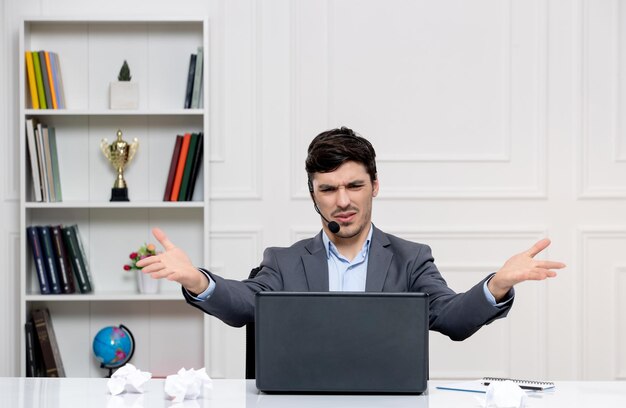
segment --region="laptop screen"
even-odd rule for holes
[[[256,297],[255,321],[256,355],[256,383],[259,390],[269,392],[388,393],[420,393],[426,390],[428,377],[428,296],[422,293],[315,292],[259,292]]]

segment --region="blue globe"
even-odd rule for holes
[[[100,361],[103,368],[114,368],[121,367],[129,361],[134,351],[134,340],[131,332],[123,325],[117,326],[110,326],[102,328],[96,335],[93,341],[93,351],[97,359]]]

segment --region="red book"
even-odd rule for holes
[[[164,196],[163,201],[171,201],[171,195],[178,162],[183,139],[183,135],[176,135],[175,143],[170,165]]]
[[[172,192],[170,197],[170,201],[178,201],[179,194],[186,161],[191,137],[191,133],[186,133],[183,138],[176,170],[176,172],[172,188]]]

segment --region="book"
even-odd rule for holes
[[[55,202],[62,202],[62,197],[61,184],[59,170],[59,164],[57,147],[56,134],[55,128],[50,126],[48,129],[48,135],[50,151],[51,166],[52,174],[53,188],[55,195]]]
[[[193,161],[189,184],[187,191],[187,194],[185,198],[186,201],[192,201],[196,183],[201,168],[203,155],[203,134],[201,131],[198,136],[198,140],[194,154],[192,158]]]
[[[57,101],[60,109],[65,109],[66,107],[65,97],[62,78],[59,58],[57,53],[50,53],[52,61],[53,75],[55,83],[55,89],[57,92]]]
[[[200,89],[199,104],[198,108],[203,109],[204,107],[204,102],[203,104],[204,98],[204,86],[201,86]]]
[[[196,61],[194,71],[194,75],[192,95],[191,102],[191,108],[199,108],[199,101],[201,90],[203,78],[203,47],[199,46],[197,50]]]
[[[34,200],[38,202],[43,201],[41,178],[39,168],[37,146],[35,139],[35,131],[36,123],[33,118],[26,119],[26,133],[32,179],[33,184]]]
[[[190,59],[186,90],[185,97],[184,108],[188,110],[191,106],[191,102],[193,89],[193,84],[195,73],[196,58],[196,54],[191,54]]]
[[[168,176],[165,189],[163,201],[171,201],[171,196],[172,188],[175,176],[182,143],[183,137],[182,135],[176,135],[175,142],[169,169]]]
[[[198,137],[198,133],[192,133],[191,136],[185,162],[185,166],[183,170],[183,174],[182,178],[181,185],[178,197],[178,201],[186,201],[186,197],[189,184],[192,166],[193,157],[197,145]]]
[[[53,109],[50,85],[48,73],[45,56],[45,51],[38,51],[37,53],[39,58],[39,62],[40,66],[43,83],[46,105],[47,109]]]
[[[47,226],[36,226],[37,231],[41,245],[44,262],[45,267],[50,287],[51,294],[61,294],[61,287],[59,279],[59,273],[56,262],[56,256],[54,252],[52,241],[49,230]]]
[[[42,309],[35,309],[31,311],[32,317],[41,349],[44,363],[46,377],[65,377],[65,372],[52,322],[49,311],[46,307]]]
[[[40,61],[38,53],[33,51],[31,53],[33,61],[33,66],[35,75],[37,90],[38,98],[40,109],[47,109],[45,93],[44,89],[42,73],[40,65]]]
[[[26,361],[26,377],[40,377],[44,376],[43,364],[42,359],[41,351],[35,327],[33,320],[30,317],[25,324],[25,339]]]
[[[37,123],[35,130],[35,137],[37,149],[38,157],[38,161],[39,173],[41,177],[42,188],[43,202],[50,202],[50,192],[48,182],[47,172],[47,168],[45,162],[45,152],[43,138],[43,127],[41,123]]]
[[[61,228],[63,235],[65,245],[71,264],[72,269],[75,275],[77,285],[80,293],[88,293],[92,291],[90,279],[87,269],[87,264],[82,255],[78,242],[79,238],[76,232],[77,228],[73,228],[73,226],[64,226]]]
[[[53,109],[58,109],[56,93],[53,76],[53,72],[51,63],[50,58],[50,53],[47,51],[43,51],[44,53],[46,65],[47,74],[49,79],[49,83],[51,99]]]
[[[53,176],[52,165],[51,151],[49,139],[49,130],[48,126],[42,126],[43,140],[44,157],[45,163],[45,172],[47,179],[46,183],[48,187],[49,195],[49,202],[57,202],[56,193]]]
[[[91,292],[93,290],[93,281],[90,270],[89,263],[89,259],[86,251],[84,246],[84,242],[77,224],[74,224],[69,227],[73,232],[76,238],[78,245],[79,252],[84,264],[85,270],[85,276],[89,286]]]
[[[521,388],[527,390],[541,391],[549,389],[555,388],[555,384],[553,382],[547,381],[525,380],[521,379],[502,378],[494,377],[484,377],[481,381],[483,385],[487,386],[492,383],[497,382],[507,381],[511,381],[516,384]]]
[[[186,161],[191,137],[191,133],[186,133],[183,138],[180,152],[175,176],[172,188],[171,201],[178,201],[178,198]]]
[[[30,245],[33,256],[34,263],[41,294],[50,294],[51,292],[49,283],[45,267],[41,244],[37,230],[35,226],[28,226],[26,229],[28,241]]]
[[[62,229],[60,225],[49,226],[53,247],[59,273],[59,277],[62,293],[68,294],[75,293],[75,282],[70,260],[64,243]]]
[[[32,53],[26,50],[25,54],[26,70],[28,85],[30,100],[31,104],[30,105],[32,109],[39,109],[39,103],[37,91],[37,87],[34,68],[33,62]]]

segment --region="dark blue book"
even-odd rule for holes
[[[27,235],[33,256],[37,278],[39,282],[41,294],[50,294],[51,291],[44,264],[44,258],[36,226],[27,226]]]
[[[50,287],[50,291],[55,294],[60,294],[62,291],[59,276],[59,272],[56,261],[56,256],[53,247],[52,240],[48,226],[37,226],[37,230],[41,245],[45,268],[47,273],[48,280]]]
[[[49,226],[51,237],[52,237],[53,247],[57,263],[62,293],[68,294],[75,293],[75,283],[70,261],[64,242],[62,230],[60,225]]]

